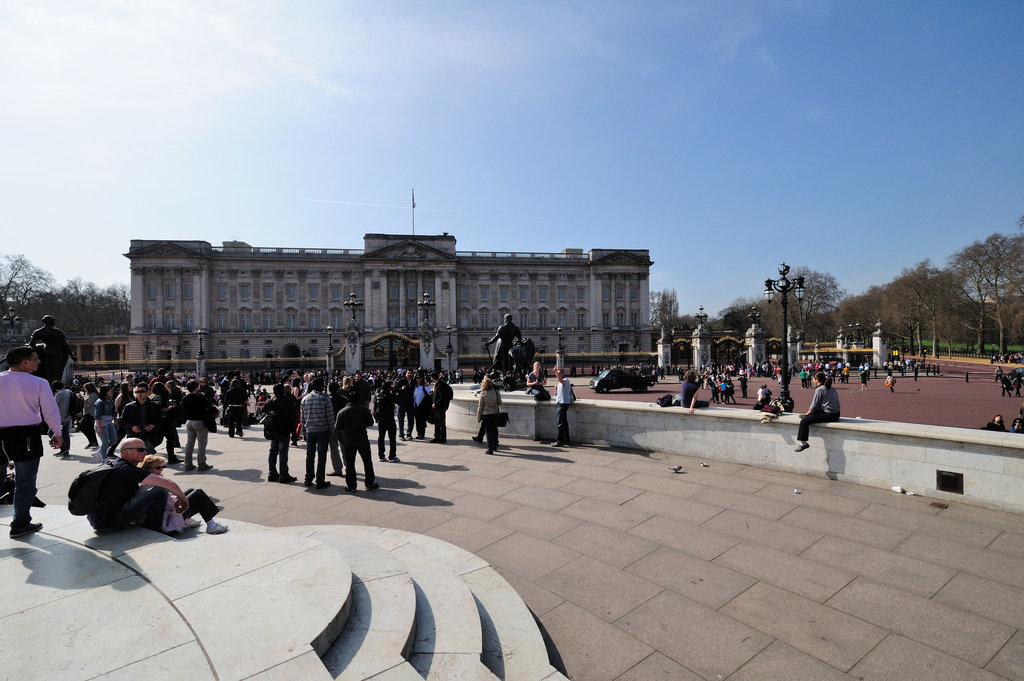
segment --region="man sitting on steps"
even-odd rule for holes
[[[132,525],[139,525],[158,532],[162,531],[163,518],[169,493],[173,493],[178,499],[178,512],[184,512],[189,507],[185,493],[171,480],[137,467],[147,454],[146,443],[138,438],[126,438],[121,444],[119,457],[113,461],[100,490],[100,506],[86,517],[96,532],[110,532],[124,529]],[[140,484],[151,488],[139,493]]]

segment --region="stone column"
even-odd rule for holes
[[[436,347],[435,347],[433,330],[425,324],[421,326],[419,335],[420,343],[420,365],[424,367],[427,371],[433,371]]]
[[[842,358],[844,366],[848,366],[850,362],[850,354],[844,342],[841,328],[840,331],[837,335],[836,340],[836,347],[842,351]]]
[[[662,332],[657,345],[658,355],[658,363],[659,367],[667,372],[671,367],[671,350],[673,339],[668,327],[662,327]]]
[[[361,371],[361,361],[363,352],[362,341],[362,334],[359,329],[350,327],[346,334],[345,352],[346,372],[353,375],[356,371]]]
[[[802,337],[793,331],[792,327],[790,327],[789,340],[789,346],[788,350],[789,354],[789,364],[791,368],[798,365],[800,362],[800,351],[802,347]]]
[[[749,366],[760,366],[765,360],[767,356],[766,347],[766,335],[763,329],[758,325],[754,323],[747,331],[745,336],[747,344],[747,355],[746,359]]]
[[[883,337],[882,328],[882,324],[878,320],[875,330],[872,335],[872,362],[873,366],[878,367],[888,358],[888,350],[887,345]]]
[[[693,332],[693,355],[695,368],[698,372],[704,367],[710,364],[711,360],[711,336],[710,329],[704,324],[700,324],[697,329]]]

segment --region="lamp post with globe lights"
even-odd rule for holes
[[[788,276],[791,268],[783,262],[778,269],[780,277],[776,279],[765,279],[764,297],[770,305],[776,292],[781,293],[780,303],[782,308],[783,346],[781,361],[781,375],[780,400],[785,411],[792,412],[794,404],[789,391],[790,372],[789,368],[790,338],[788,323],[788,295],[791,291],[798,300],[802,300],[805,292],[804,283],[804,277],[799,276],[792,280]]]

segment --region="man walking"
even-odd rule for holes
[[[51,385],[54,394],[54,398],[59,410],[61,425],[60,433],[62,441],[61,447],[55,455],[66,458],[70,456],[70,435],[72,428],[72,415],[71,410],[72,392],[64,386],[63,382],[59,380],[54,380]]]
[[[555,367],[556,389],[557,423],[557,437],[554,447],[567,447],[571,446],[568,421],[568,413],[572,398],[572,387],[569,379],[565,377],[564,372],[561,368]]]
[[[443,376],[435,372],[433,376],[435,383],[431,394],[432,400],[432,413],[434,421],[434,436],[431,443],[446,443],[446,414],[453,396],[453,392]]]
[[[62,443],[60,415],[49,384],[45,379],[32,375],[38,368],[40,363],[36,352],[31,347],[19,347],[9,351],[6,356],[10,369],[0,374],[0,447],[2,447],[4,471],[8,460],[13,462],[15,471],[14,514],[10,528],[10,538],[17,538],[40,530],[43,524],[31,522],[30,509],[36,494],[36,481],[43,450],[40,423],[43,419],[52,431],[51,446],[60,450]]]
[[[309,384],[309,393],[302,398],[300,405],[302,427],[307,444],[305,484],[308,488],[314,485],[314,474],[316,489],[323,489],[329,486],[330,482],[325,480],[327,453],[330,441],[334,436],[334,423],[332,419],[332,405],[330,397],[324,392],[324,378],[315,378]]]
[[[354,465],[357,452],[362,460],[364,470],[364,483],[367,490],[379,489],[379,484],[375,482],[375,477],[367,428],[375,422],[368,407],[362,401],[362,394],[354,390],[350,396],[350,401],[338,414],[335,429],[342,439],[342,447],[345,469],[346,486],[349,492],[357,492],[357,477]]]

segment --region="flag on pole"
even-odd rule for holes
[[[415,201],[415,197],[414,190],[412,190],[412,208],[415,208],[416,206]]]

